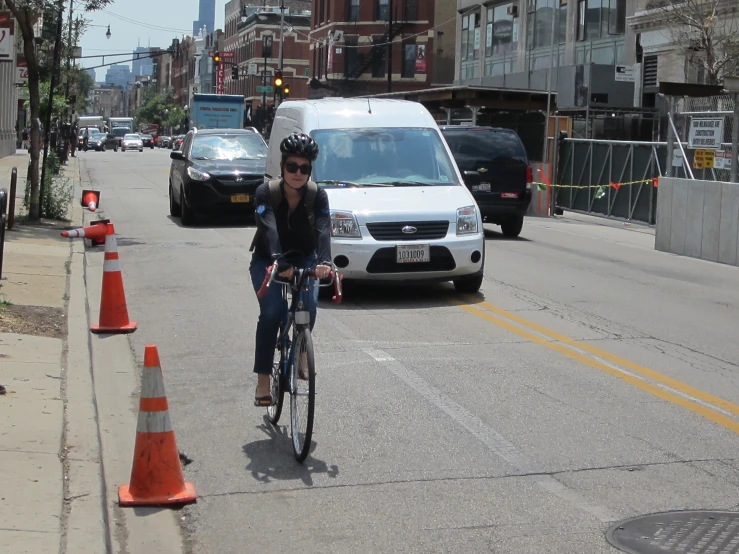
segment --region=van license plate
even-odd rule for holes
[[[231,196],[231,202],[234,203],[246,203],[250,201],[250,199],[249,195],[245,194],[237,194]]]
[[[501,198],[518,198],[519,196],[519,194],[515,192],[502,192],[501,194]]]
[[[397,259],[397,263],[407,263],[430,262],[430,245],[396,245]]]
[[[476,185],[471,187],[471,191],[474,192],[489,192],[491,191],[491,187],[490,183],[482,183],[478,185]]]

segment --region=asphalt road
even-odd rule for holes
[[[211,222],[188,229],[168,215],[168,151],[141,152],[82,153],[84,175],[102,191],[101,208],[115,222],[130,315],[140,323],[130,340],[137,360],[142,360],[144,344],[158,344],[178,445],[195,461],[184,470],[197,489],[199,502],[180,513],[189,551],[200,554],[298,550],[308,552],[467,552],[596,554],[615,551],[604,539],[606,529],[620,519],[668,509],[739,509],[739,269],[655,252],[651,230],[588,218],[527,219],[521,240],[506,240],[491,226],[488,233],[486,278],[480,296],[459,296],[450,285],[407,288],[353,287],[342,306],[322,305],[315,334],[318,374],[315,449],[303,467],[295,463],[285,427],[272,428],[252,404],[255,382],[251,369],[257,303],[247,275],[252,226],[243,221]]]

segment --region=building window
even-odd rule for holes
[[[359,21],[360,15],[360,0],[348,0],[349,3],[348,8],[348,21],[353,22]]]
[[[406,78],[412,78],[415,76],[416,56],[416,43],[405,43],[403,46],[403,61],[401,71],[401,77]]]
[[[507,3],[488,9],[487,14],[486,39],[486,56],[501,55],[516,51],[518,47],[519,26],[518,19],[508,14],[514,3]]]
[[[390,9],[389,0],[376,0],[376,20],[381,21],[389,21]]]
[[[325,21],[326,9],[326,0],[319,0],[320,11],[319,12],[319,23],[321,23]]]
[[[480,42],[481,37],[480,32],[480,12],[463,16],[462,21],[462,39],[461,37],[462,54],[461,58],[463,61],[475,59],[479,58]]]
[[[359,52],[357,46],[358,42],[357,39],[351,39],[345,38],[345,53],[344,57],[345,67],[345,77],[352,77],[355,72],[358,68],[359,58]]]
[[[418,12],[418,0],[404,0],[404,10],[403,10],[405,21],[416,21],[419,19]]]
[[[567,20],[567,12],[568,0],[559,0],[559,5],[558,22],[557,26],[558,30],[558,38],[559,44],[566,44]]]
[[[609,34],[616,35],[624,34],[625,30],[626,8],[626,0],[610,0],[609,21]]]
[[[602,38],[606,38],[610,35],[620,35],[625,33],[626,6],[626,0],[578,0],[578,40],[592,40]]]
[[[559,0],[529,0],[527,12],[527,45],[528,49],[551,47],[553,43],[552,27],[553,19],[555,15],[555,5],[559,7]]]
[[[374,44],[371,51],[372,61],[372,78],[380,78],[385,76],[385,71],[387,52],[387,45],[383,44]],[[382,38],[374,39],[374,42],[383,42]]]

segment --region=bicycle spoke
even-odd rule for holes
[[[293,443],[296,459],[302,462],[309,453],[313,427],[315,391],[315,371],[312,338],[307,328],[299,330],[296,336],[294,356],[291,371],[290,393],[291,413],[291,424]],[[302,367],[307,371],[306,379],[301,379],[299,374]]]

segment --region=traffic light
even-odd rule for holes
[[[213,56],[213,60],[215,64],[217,64],[221,62],[221,56],[219,51],[216,51]]]
[[[232,75],[232,80],[238,80],[239,76],[238,66],[233,66],[232,68],[231,77]]]
[[[276,70],[275,73],[273,83],[276,88],[280,88],[284,85],[282,70]]]
[[[282,90],[282,95],[284,98],[289,97],[290,92],[290,88],[289,85],[285,84]]]

